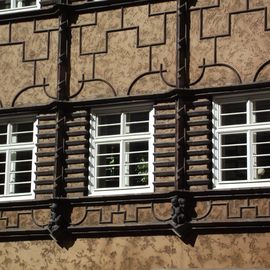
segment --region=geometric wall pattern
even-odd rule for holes
[[[269,12],[269,1],[253,1],[249,0],[241,1],[212,0],[204,1],[198,0],[193,6],[191,3],[190,12],[191,23],[190,30],[190,83],[191,87],[207,87],[255,83],[269,80],[269,65],[270,61],[269,54],[270,29]]]

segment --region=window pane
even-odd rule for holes
[[[30,150],[27,150],[23,151],[17,151],[11,152],[11,161],[27,160],[32,160],[32,151]]]
[[[239,156],[245,156],[247,152],[247,147],[245,146],[232,146],[228,147],[222,147],[222,152],[221,150],[222,157]]]
[[[144,176],[129,176],[127,180],[125,181],[130,184],[126,185],[128,186],[139,186],[148,185],[148,176],[146,175]]]
[[[119,177],[114,178],[110,177],[112,178],[107,178],[97,179],[97,188],[112,188],[119,187]]]
[[[9,189],[9,193],[12,194],[27,193],[29,193],[31,190],[31,184],[29,183],[26,183],[22,184],[11,184]]]
[[[16,0],[16,7],[20,7],[29,6],[36,5],[36,2],[35,1],[27,0]]]
[[[241,180],[247,180],[247,170],[232,170],[230,171],[222,171],[222,181],[226,181]]]
[[[221,119],[221,125],[230,125],[245,124],[246,122],[246,114],[238,114],[236,115],[232,115],[222,116]]]
[[[7,136],[5,135],[0,135],[0,144],[6,144],[7,142]]]
[[[103,115],[98,117],[98,124],[101,125],[112,124],[116,124],[116,123],[120,124],[121,115],[119,114],[115,114],[117,115]]]
[[[6,154],[4,153],[0,153],[0,162],[6,162]]]
[[[12,134],[12,141],[10,142],[15,143],[19,143],[32,142],[33,140],[33,133],[31,132],[29,133],[24,133],[16,134]]]
[[[7,125],[0,125],[0,144],[6,144],[7,142]]]
[[[254,178],[257,179],[269,179],[270,177],[270,168],[255,168],[254,171]]]
[[[221,120],[221,125],[228,125],[245,124],[246,122],[246,103],[244,102],[237,102],[239,103],[235,103],[225,104],[221,105],[221,115],[222,113]]]
[[[266,156],[255,156],[254,159],[254,166],[258,167],[265,166],[270,166],[270,155]]]
[[[270,166],[270,136],[270,132],[266,132],[264,131],[262,132],[257,132],[253,134],[253,138],[254,142],[253,145],[253,149],[254,165],[257,166]]]
[[[222,135],[221,138],[221,155],[222,157],[239,156],[245,156],[247,152],[246,138],[246,134],[245,133],[243,134],[230,134]]]
[[[126,186],[130,186],[147,185],[148,183],[148,141],[141,141],[139,142],[127,142],[125,145],[125,152],[126,150],[125,159],[125,173],[126,177],[125,180],[125,184]]]
[[[99,127],[98,130],[98,136],[105,136],[112,135],[116,135],[120,134],[120,125],[117,126],[113,125],[114,126],[109,126]]]
[[[0,0],[0,9],[7,9],[11,8],[11,1],[9,0]]]
[[[7,133],[7,125],[0,125],[0,133],[2,134],[3,133]]]
[[[98,177],[109,176],[119,176],[119,164],[118,166],[114,165],[115,166],[99,167],[97,169],[97,173]]]
[[[255,167],[253,172],[254,174],[254,178],[257,179],[265,179],[270,178],[270,168],[266,168],[270,166],[270,132],[262,131],[263,132],[259,132],[253,133],[253,142],[254,140],[253,147],[253,166]]]
[[[128,167],[128,173],[131,174],[147,174],[148,172],[148,163],[146,162],[140,162],[140,163],[132,165],[132,164],[125,167]]]
[[[128,155],[128,158],[130,163],[134,163],[144,161],[148,161],[148,152],[143,152],[145,153],[139,153],[141,154],[135,153],[133,154],[131,153],[126,154]]]
[[[270,100],[258,100],[253,102],[253,113],[255,117],[254,116],[254,121],[257,122],[266,122],[270,121]]]
[[[130,142],[126,143],[125,150],[126,148],[126,152],[131,152],[144,151],[148,151],[148,141],[140,141],[136,142]]]
[[[29,123],[21,123],[13,124],[12,127],[12,143],[16,143],[31,142],[33,141],[33,123],[31,122]]]
[[[99,146],[98,144],[98,149],[97,153],[98,155],[102,154],[115,153],[119,153],[120,151],[120,144],[100,144]]]
[[[242,112],[246,112],[246,102],[239,102],[237,103],[222,104],[221,107],[221,112],[222,114],[233,113]]]
[[[121,115],[119,114],[115,115],[107,115],[99,116],[98,119],[98,136],[116,135],[120,134],[120,130]]]
[[[259,144],[255,145],[254,154],[260,155],[263,154],[270,154],[270,143],[262,143],[264,144]]]
[[[230,134],[222,135],[221,137],[221,141],[222,145],[226,145],[239,144],[245,144],[246,142],[246,134],[244,133],[240,134]]]
[[[134,113],[128,113],[126,114],[127,120],[127,122],[133,122],[148,121],[149,119],[149,112],[136,112]]]
[[[33,123],[31,122],[27,122],[29,123],[17,123],[12,125],[12,131],[13,133],[18,132],[34,131],[33,130]]]
[[[126,116],[126,133],[133,133],[148,132],[149,130],[149,112],[138,112],[134,113],[127,113]]]
[[[3,195],[4,193],[4,185],[0,185],[0,194]]]
[[[120,134],[121,130],[120,127],[121,119],[121,115],[119,114],[114,114],[112,115],[102,115],[98,117],[98,136],[116,135]]]
[[[0,166],[0,173],[4,173],[5,171],[5,163],[1,163]]]
[[[149,124],[147,123],[141,123],[131,124],[127,123],[127,126],[126,133],[135,133],[148,132],[149,130]]]
[[[31,172],[24,172],[22,173],[11,173],[10,176],[10,182],[12,183],[16,182],[14,183],[21,182],[27,182],[31,181]]]
[[[118,154],[119,155],[114,155],[110,154],[112,155],[98,156],[97,159],[97,165],[108,165],[119,164],[120,160],[119,162],[120,155]]]
[[[31,171],[32,167],[32,163],[31,161],[28,161],[24,162],[12,162],[11,165],[11,170],[12,172],[21,171]]]
[[[270,111],[268,112],[258,112],[254,113],[255,117],[255,122],[259,123],[260,122],[269,122],[270,120]]]
[[[5,182],[5,174],[0,174],[0,184],[4,184]]]
[[[255,100],[253,103],[254,109],[253,109],[254,111],[265,110],[270,110],[270,100],[265,99],[263,100]]]
[[[225,158],[227,159],[222,159],[222,160],[221,164],[223,169],[236,168],[246,168],[247,166],[247,159],[245,158]]]
[[[97,167],[96,171],[97,175],[97,188],[102,188],[117,187],[119,186],[120,162],[120,144],[102,144],[97,146]]]

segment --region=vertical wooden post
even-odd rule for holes
[[[64,177],[65,176],[66,160],[65,150],[66,148],[66,134],[67,108],[60,102],[69,100],[69,68],[70,34],[70,24],[68,10],[68,6],[63,5],[61,9],[59,18],[58,53],[58,63],[57,86],[57,96],[58,102],[56,116],[56,134],[55,157],[55,163],[54,178],[55,180],[53,197],[66,197]]]
[[[181,95],[181,88],[188,88],[189,75],[188,72],[188,50],[189,28],[188,4],[187,0],[177,0],[177,38],[177,42],[176,47],[177,51],[176,68],[177,66],[176,75],[176,85],[180,92],[176,99],[176,120],[176,154],[175,158],[176,162],[175,181],[175,185],[177,190],[186,188],[186,173],[185,175],[186,167],[185,165],[186,161],[186,109],[184,101]]]
[[[176,29],[177,31],[176,36],[177,34],[177,42],[176,47],[177,51],[176,56],[177,54],[176,64],[177,68],[176,73],[176,87],[179,88],[187,88],[188,86],[188,49],[189,27],[188,4],[187,0],[177,0],[177,17],[176,21],[177,25]]]

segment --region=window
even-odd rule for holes
[[[149,106],[144,106],[144,109],[138,108],[125,108],[110,110],[103,110],[95,111],[92,115],[92,127],[93,129],[90,152],[92,153],[91,164],[91,170],[92,174],[90,188],[90,194],[112,194],[142,192],[147,192],[152,191],[153,155],[153,134],[152,130],[153,126],[152,122],[153,114],[153,110],[150,110]]]
[[[0,198],[19,198],[23,199],[32,197],[33,162],[34,148],[34,122],[30,119],[27,121],[16,121],[2,122],[0,125]]]
[[[6,13],[10,12],[28,10],[35,9],[39,7],[39,1],[37,0],[0,0],[0,13]]]
[[[214,147],[213,151],[214,163],[213,174],[214,172],[214,183],[216,187],[247,187],[270,186],[270,96],[257,95],[253,97],[246,96],[230,98],[220,98],[215,100],[213,108],[214,120]]]

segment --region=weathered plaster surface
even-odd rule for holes
[[[228,1],[223,0],[219,1],[202,0],[198,0],[191,8],[190,55],[190,79],[192,84],[202,76],[200,80],[195,84],[195,87],[208,87],[257,82],[269,80],[269,62],[269,49],[268,45],[270,40],[269,23],[269,2],[265,1],[236,1],[232,0]]]
[[[84,239],[77,240],[74,245],[67,250],[60,248],[54,241],[33,241],[0,243],[0,269],[51,270],[77,269],[114,270],[143,270],[203,268],[266,268],[270,267],[270,257],[269,259],[270,246],[269,242],[270,234],[219,235],[199,236],[196,241],[193,247],[185,244],[175,236],[122,237],[118,238]]]

